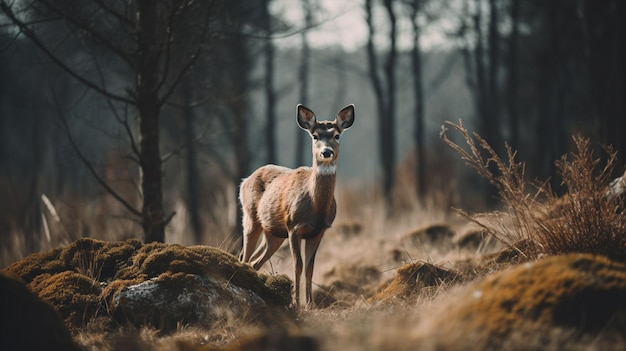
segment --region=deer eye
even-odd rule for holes
[[[335,140],[339,140],[340,139],[340,135],[338,134],[337,134],[334,136]]]
[[[318,140],[319,139],[318,135],[314,134],[312,136],[314,140]]]

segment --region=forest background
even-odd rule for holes
[[[440,208],[461,207],[476,211],[498,205],[493,188],[470,173],[439,138],[443,121],[462,121],[471,130],[475,130],[501,153],[508,142],[526,164],[527,178],[550,179],[555,173],[554,161],[572,149],[572,134],[581,133],[598,145],[612,145],[622,158],[626,150],[625,80],[626,6],[622,1],[573,1],[467,0],[449,1],[405,0],[323,1],[307,0],[221,1],[0,1],[0,253],[3,266],[30,253],[65,244],[83,236],[114,240],[134,237],[149,241],[210,244],[238,252],[239,228],[238,183],[262,163],[274,163],[292,167],[310,164],[307,135],[295,125],[295,105],[302,102],[326,120],[347,103],[356,104],[356,124],[342,140],[338,185],[341,218],[352,205],[384,202],[385,216],[393,217],[419,206]]]

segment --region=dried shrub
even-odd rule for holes
[[[527,182],[525,178],[525,165],[515,160],[516,152],[506,145],[506,159],[502,159],[487,142],[476,133],[470,134],[461,122],[457,124],[446,122],[447,126],[458,132],[466,142],[468,151],[443,134],[443,140],[459,154],[466,163],[495,187],[507,210],[474,215],[458,210],[462,215],[477,224],[526,258],[536,258],[544,254],[552,255],[574,252],[598,254],[619,261],[626,261],[626,219],[623,199],[609,192],[610,181],[616,162],[616,153],[609,147],[605,148],[606,160],[602,167],[600,160],[591,149],[589,140],[579,135],[573,137],[576,150],[557,161],[558,174],[566,191],[565,196],[559,196],[544,182]]]

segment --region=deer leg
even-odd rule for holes
[[[320,234],[314,237],[305,240],[305,255],[304,259],[305,265],[305,284],[306,304],[309,308],[312,303],[312,279],[314,267],[315,256],[320,243],[323,236],[323,231]]]
[[[247,216],[244,216],[244,224],[243,245],[242,252],[240,256],[240,261],[245,262],[249,262],[252,254],[260,236],[262,229],[260,225],[256,224],[247,218]]]
[[[300,306],[300,280],[302,272],[303,266],[300,247],[300,239],[296,232],[289,232],[289,242],[293,260],[295,276],[294,275],[295,283],[294,298],[296,306]]]
[[[249,262],[253,262],[260,258],[267,249],[267,243],[264,235],[261,239],[261,243],[259,245],[249,258]]]
[[[253,255],[252,260],[252,265],[256,270],[260,269],[265,262],[271,258],[271,257],[278,249],[284,241],[284,238],[276,237],[272,235],[265,233],[263,239],[263,244],[257,249]]]

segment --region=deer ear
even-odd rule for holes
[[[316,116],[311,110],[304,106],[298,103],[297,107],[297,111],[296,116],[298,125],[303,129],[308,131],[312,130],[316,123]]]
[[[342,109],[337,115],[336,122],[337,120],[337,125],[340,129],[341,132],[346,129],[350,128],[354,121],[355,115],[354,108],[354,104],[350,104]]]

